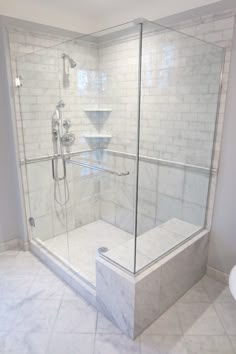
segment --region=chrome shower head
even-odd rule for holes
[[[70,63],[71,68],[75,68],[77,64],[76,63],[72,58],[68,57],[68,59]]]
[[[56,107],[57,109],[60,108],[64,108],[65,106],[65,104],[63,100],[61,100],[57,103]]]
[[[62,56],[63,60],[65,60],[67,58],[69,62],[71,68],[75,68],[77,64],[76,63],[68,54],[63,53]]]

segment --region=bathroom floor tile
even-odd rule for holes
[[[202,281],[202,280],[196,284],[188,291],[177,301],[180,303],[200,303],[204,302],[209,303],[210,301],[207,293],[203,286]]]
[[[184,334],[189,335],[222,335],[226,333],[220,321],[213,305],[206,303],[179,303],[175,306],[177,306],[177,310],[179,318]]]
[[[183,332],[181,326],[180,327],[180,322],[178,318],[176,306],[174,305],[163,314],[162,314],[160,318],[158,319],[151,325],[145,330],[144,334],[147,335],[151,334],[166,335],[182,335]]]
[[[151,335],[145,336],[147,335],[143,335],[140,340],[141,342],[141,354],[188,354],[187,350],[186,349],[184,340],[182,336],[169,336]]]
[[[98,311],[97,326],[96,332],[99,334],[122,334],[118,327],[117,327],[109,320],[99,312]]]
[[[63,293],[64,293],[65,285],[61,280],[56,277],[52,275],[53,276],[37,276],[33,283],[28,295],[30,298],[35,299],[59,299],[57,300],[62,299]]]
[[[185,336],[184,341],[185,339],[185,343],[188,353],[189,354],[206,354],[210,353],[219,354],[234,354],[234,351],[229,339],[227,336]]]
[[[35,278],[34,276],[30,275],[29,276],[25,275],[14,275],[10,274],[8,275],[4,275],[0,276],[0,300],[3,299],[8,299],[13,298],[18,299],[23,298],[28,295],[29,292]]]
[[[96,329],[97,312],[96,309],[87,303],[80,297],[75,300],[63,300],[61,304],[55,325],[54,331],[59,332],[95,333]]]
[[[18,331],[31,332],[29,331],[40,332],[49,331],[52,329],[60,304],[60,300],[32,300],[28,298],[21,303],[18,314],[14,323],[13,330]]]
[[[12,257],[16,257],[21,251],[18,249],[11,249],[13,250],[9,250],[4,252],[0,252],[0,258],[3,257],[10,257],[8,256]]]
[[[230,340],[234,349],[234,350],[236,354],[236,336],[230,336]]]
[[[228,335],[236,335],[236,302],[234,303],[219,303],[215,304],[215,307],[218,314]]]
[[[23,332],[25,333],[19,332],[10,332],[6,338],[5,343],[5,347],[3,353],[20,354],[44,354],[46,353],[47,347],[49,342],[50,334],[49,332]]]
[[[89,334],[67,333],[53,333],[53,334],[50,341],[49,347],[47,351],[47,354],[93,354],[94,347],[95,335],[93,334]]]
[[[105,334],[97,334],[96,336],[95,343],[95,347],[94,354],[140,354],[140,346],[139,339],[138,339],[134,341],[128,338],[124,335],[115,334],[111,335]]]
[[[6,300],[0,300],[0,331],[7,331],[11,329],[12,328],[21,306],[21,302],[14,299]]]
[[[232,301],[226,285],[206,276],[183,296],[179,301],[168,310],[157,320],[139,337],[134,341],[128,338],[106,318],[58,278],[28,252],[22,252],[15,257],[9,256],[5,257],[6,272],[0,274],[0,292],[3,296],[0,300],[0,354],[107,354],[232,354],[236,354],[236,303]],[[23,270],[26,264],[37,264],[36,274]],[[24,265],[18,275],[13,274],[12,269],[22,261]],[[10,296],[13,291],[17,296]]]
[[[80,298],[80,296],[77,292],[66,284],[65,285],[65,286],[63,294],[63,300],[78,300],[76,299]]]
[[[235,301],[233,297],[230,292],[229,287],[225,284],[214,279],[206,275],[207,276],[204,276],[201,282],[204,288],[207,293],[209,298],[211,302],[227,303],[229,302],[234,303]]]
[[[0,353],[4,353],[6,350],[5,351],[6,347],[6,341],[8,333],[9,332],[1,332],[0,330]]]
[[[13,257],[5,256],[5,257],[1,255],[0,260],[0,276],[8,274],[12,271],[14,271],[14,267],[15,259],[17,257]]]
[[[11,267],[9,269],[8,273],[9,273],[15,276],[18,275],[22,275],[26,276],[27,275],[36,276],[44,265],[35,257],[29,252],[20,252],[14,259],[11,263]]]

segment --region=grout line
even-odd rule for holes
[[[217,309],[217,308],[216,304],[217,305],[223,306],[221,305],[225,303],[215,303],[215,302],[212,304],[214,308],[220,323],[221,323],[222,326],[224,330],[226,336],[229,337],[229,334],[228,334],[223,321],[221,318]]]
[[[215,303],[212,304],[217,315],[217,317],[223,328],[226,336],[228,337],[229,336],[226,329],[224,324],[220,316],[216,306],[217,303],[213,302]],[[218,305],[222,305],[222,303],[218,303]]]
[[[177,305],[177,301],[174,305],[171,305],[175,307],[176,314],[179,325],[182,332],[182,336],[184,336],[185,335],[184,330],[182,324],[180,320],[180,317],[178,311],[178,306],[175,305]]]
[[[55,324],[56,326],[56,321],[58,317],[59,312],[63,301],[63,295],[60,301],[60,304],[59,304],[57,312],[55,317],[54,322],[50,331],[48,332],[50,333],[48,341],[46,348],[45,353],[49,353],[48,352],[51,342],[52,336],[54,332]]]
[[[232,342],[231,337],[235,337],[230,335],[227,335],[228,338],[231,346],[233,350],[234,353],[236,353],[236,349]],[[236,334],[235,336],[236,337]]]
[[[206,288],[205,284],[204,286],[203,278],[208,274],[205,274],[200,280],[202,287],[205,293],[206,294],[210,304],[213,304],[214,301],[211,300]]]
[[[95,354],[95,350],[96,342],[97,333],[98,319],[98,310],[96,310],[96,320],[95,331],[94,335],[93,348],[93,354]]]

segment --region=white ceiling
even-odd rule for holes
[[[83,33],[89,33],[132,20],[139,17],[143,17],[149,20],[153,20],[175,14],[195,8],[218,2],[218,0],[19,0],[0,0],[0,14],[21,19],[66,29]]]

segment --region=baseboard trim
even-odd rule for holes
[[[3,243],[0,243],[0,253],[4,252],[9,250],[16,249],[19,247],[19,240],[16,238],[13,239],[8,241],[7,241]]]
[[[29,241],[27,241],[19,240],[19,246],[21,250],[25,251],[29,251],[30,250]]]
[[[206,273],[208,276],[213,278],[219,281],[228,285],[229,279],[229,275],[226,273],[220,271],[214,268],[213,267],[207,266],[207,273]]]

